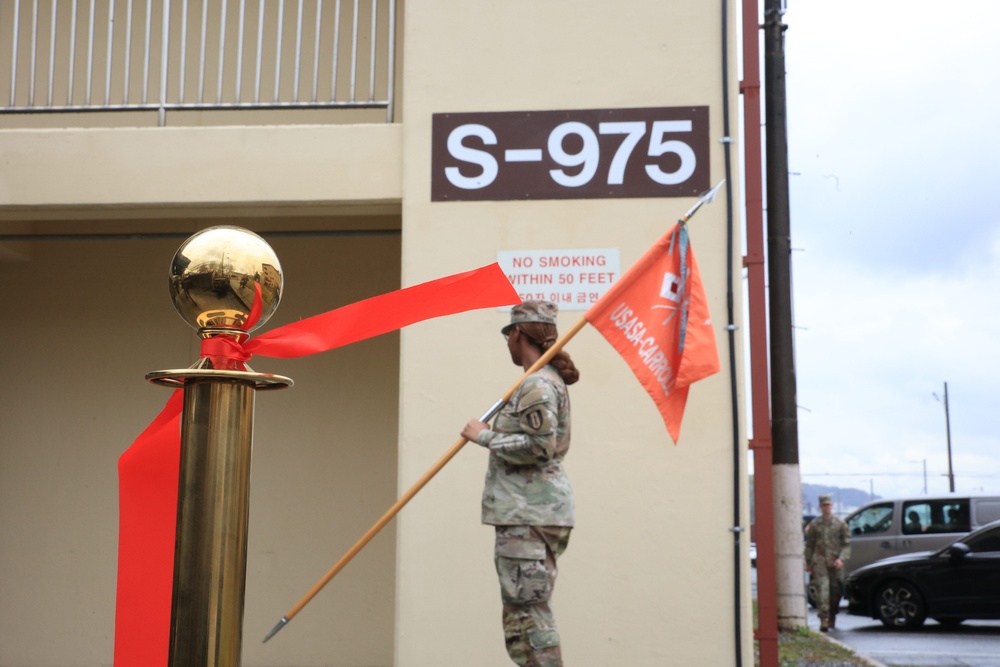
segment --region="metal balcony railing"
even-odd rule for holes
[[[393,122],[396,0],[178,0],[0,0],[0,114],[156,110],[162,126],[168,110],[341,108],[385,108],[387,122]]]

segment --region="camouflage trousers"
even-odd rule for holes
[[[566,550],[571,529],[567,527],[525,526],[496,526],[495,562],[500,584],[503,607],[502,619],[507,651],[514,663],[523,667],[562,667],[559,637],[550,602],[557,574],[556,559]]]
[[[832,566],[828,566],[823,562],[813,562],[812,567],[812,574],[809,585],[811,589],[815,600],[819,618],[823,620],[827,620],[836,615],[839,610],[843,589],[843,570],[837,570]]]

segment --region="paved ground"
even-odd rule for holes
[[[958,626],[944,626],[930,620],[917,632],[900,632],[887,629],[879,621],[842,613],[837,616],[837,628],[830,632],[830,637],[849,647],[857,653],[890,667],[1000,667],[1000,621],[968,621]],[[814,611],[809,612],[809,626],[815,629],[820,625]]]
[[[877,620],[842,613],[837,616],[837,628],[830,633],[829,637],[843,644],[858,654],[888,667],[1000,667],[1000,621],[968,621],[958,626],[943,626],[929,619],[918,632],[901,632],[888,630]],[[808,623],[812,629],[819,630],[819,621],[814,610],[810,609]],[[752,594],[756,597],[756,570],[752,570]]]

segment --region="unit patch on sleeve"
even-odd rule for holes
[[[545,422],[544,406],[540,406],[525,414],[523,418],[525,423],[531,430],[536,432],[540,431]]]

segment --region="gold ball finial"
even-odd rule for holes
[[[252,232],[235,226],[216,226],[201,231],[188,238],[175,253],[170,265],[169,288],[173,303],[180,316],[193,327],[200,330],[231,330],[235,333],[252,331],[266,322],[277,308],[281,296],[283,276],[278,258],[266,241]],[[250,321],[255,302],[259,305],[260,317],[254,321]]]

